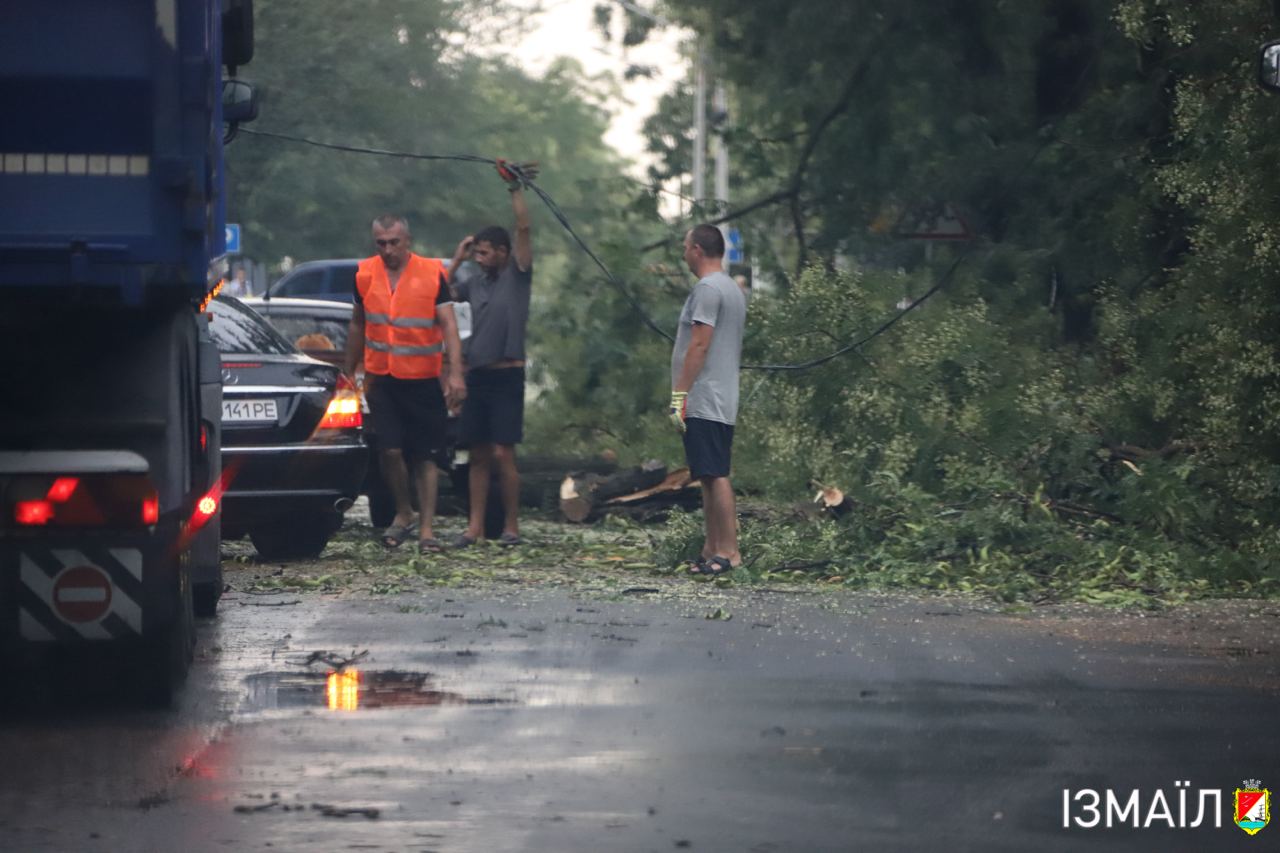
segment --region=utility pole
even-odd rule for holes
[[[695,52],[694,132],[692,166],[692,194],[695,207],[704,205],[709,200],[706,191],[707,117],[708,55],[703,46],[703,38],[699,35]],[[717,214],[727,210],[729,202],[729,155],[724,136],[728,121],[727,95],[722,81],[715,81],[712,107],[717,118],[718,131],[715,146],[714,196],[712,208]],[[628,0],[614,0],[625,9],[662,25],[673,24],[670,20],[647,10]]]
[[[715,147],[715,194],[716,214],[725,213],[729,208],[729,155],[725,135],[728,128],[729,117],[726,90],[722,80],[717,80],[714,87],[713,107],[716,118],[717,132]]]
[[[705,188],[707,123],[706,118],[706,59],[700,37],[696,48],[695,67],[694,142],[692,163],[693,181],[693,197],[695,205],[702,205],[707,198]]]

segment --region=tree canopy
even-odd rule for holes
[[[1255,0],[1061,0],[881,3],[870,0],[667,0],[662,12],[693,28],[711,50],[714,71],[732,87],[730,121],[722,127],[732,154],[734,199],[772,202],[733,221],[775,292],[756,294],[746,349],[756,363],[796,363],[829,353],[894,317],[903,301],[937,292],[871,343],[812,371],[746,373],[736,482],[769,495],[800,495],[812,481],[840,485],[863,503],[834,546],[846,571],[866,580],[911,565],[942,586],[1013,586],[1014,572],[1057,594],[1119,595],[1192,584],[1274,590],[1280,567],[1275,517],[1279,482],[1276,264],[1280,103],[1254,85],[1258,46],[1280,28],[1272,3]],[[688,175],[690,87],[672,92],[649,124],[655,178]],[[916,238],[943,214],[964,220],[972,240],[930,243]]]
[[[608,91],[605,81],[589,80],[574,62],[561,61],[536,78],[489,48],[495,33],[517,40],[526,23],[504,6],[470,0],[388,0],[355,6],[333,0],[274,0],[257,8],[255,60],[244,72],[263,91],[260,118],[248,127],[332,143],[432,155],[467,154],[543,162],[544,184],[567,212],[591,231],[591,215],[616,187],[617,157],[600,142],[608,119],[601,104]],[[264,262],[368,255],[370,220],[384,211],[408,216],[418,252],[450,256],[460,238],[491,222],[509,225],[510,213],[503,184],[481,164],[408,160],[333,151],[245,134],[228,149],[230,217],[243,225],[247,250]],[[552,220],[537,209],[543,260],[569,245]]]
[[[729,116],[709,116],[732,153],[732,192],[758,279],[745,348],[752,366],[802,363],[842,349],[929,296],[874,339],[810,370],[745,370],[734,483],[775,502],[796,500],[818,483],[841,486],[860,509],[837,526],[744,528],[746,545],[781,566],[811,548],[847,583],[912,583],[1029,598],[1072,596],[1119,601],[1211,591],[1274,592],[1280,575],[1280,445],[1280,358],[1272,331],[1277,325],[1280,105],[1253,84],[1258,46],[1280,28],[1272,3],[1261,0],[945,0],[666,0],[657,12],[696,31],[731,94]],[[664,221],[659,190],[619,177],[620,161],[600,143],[612,88],[565,61],[537,80],[484,48],[496,30],[515,40],[523,23],[508,10],[463,0],[382,0],[366,15],[331,0],[263,3],[254,73],[266,88],[262,127],[329,141],[421,152],[492,154],[542,160],[545,186],[616,276],[610,283],[539,204],[531,370],[539,396],[528,418],[534,446],[616,451],[626,460],[681,453],[662,415],[671,345],[649,330],[639,312],[671,330],[689,282],[676,247],[688,222]],[[504,193],[483,167],[356,157],[248,137],[232,147],[233,214],[268,258],[363,254],[368,219],[387,208],[409,214],[422,250],[443,254],[478,224],[507,218]],[[670,92],[647,125],[655,179],[689,179],[691,81]],[[620,5],[601,4],[592,20],[600,31],[638,44],[655,22]],[[969,240],[922,240],[941,220],[964,223]],[[676,519],[668,542],[678,552],[686,521]]]

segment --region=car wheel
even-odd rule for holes
[[[485,538],[496,539],[501,536],[505,523],[505,512],[502,505],[500,482],[495,471],[491,476],[485,510],[484,525]],[[469,465],[462,464],[454,467],[449,476],[456,495],[461,499],[463,516],[469,516],[470,508]]]
[[[390,526],[394,520],[396,512],[395,501],[383,478],[379,475],[368,480],[365,490],[369,501],[370,521],[373,527],[380,529]],[[411,505],[414,511],[420,511],[417,498],[416,486],[412,481],[409,485]]]
[[[340,516],[336,524],[330,513],[318,513],[289,520],[278,520],[270,526],[251,529],[249,536],[260,557],[267,560],[312,559],[319,556],[340,523]]]
[[[381,529],[388,527],[394,519],[395,513],[395,503],[389,489],[380,476],[372,479],[376,481],[371,484],[368,490],[368,498],[371,524],[376,528]]]

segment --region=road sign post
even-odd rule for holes
[[[726,232],[726,262],[730,264],[743,263],[744,255],[741,232],[736,228],[729,228]]]

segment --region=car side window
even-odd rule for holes
[[[330,268],[330,297],[337,301],[351,302],[355,278],[358,268],[358,264],[344,264]]]
[[[325,269],[312,269],[299,272],[285,281],[279,289],[272,295],[281,296],[290,296],[325,293],[324,286]]]

